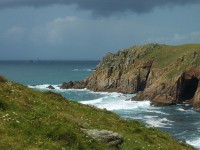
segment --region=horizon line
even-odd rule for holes
[[[99,61],[101,60],[93,59],[8,59],[4,60],[0,60],[1,62],[4,61],[27,61],[31,62],[31,61],[35,62],[46,61]]]

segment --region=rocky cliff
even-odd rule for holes
[[[89,77],[81,81],[73,82],[63,83],[62,88],[87,88],[96,91],[107,91],[111,92],[113,91],[125,93],[137,93],[136,97],[132,98],[135,100],[141,100],[148,99],[155,105],[171,105],[185,101],[189,102],[196,108],[200,108],[200,44],[192,44],[176,46],[172,46],[157,44],[149,44],[142,46],[134,46],[127,49],[121,50],[115,54],[109,53],[104,57],[97,67],[95,72]]]

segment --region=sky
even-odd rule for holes
[[[200,0],[115,0],[0,0],[0,60],[33,60],[37,59],[44,60],[99,60],[106,55],[107,51],[115,53],[119,50],[135,45],[141,45],[151,43],[159,43],[173,45],[177,45],[191,43],[200,43]]]

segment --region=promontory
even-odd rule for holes
[[[110,53],[107,54],[96,67],[96,71],[90,76],[81,81],[71,82],[67,82],[63,83],[61,87],[65,89],[68,88],[86,88],[90,89],[94,91],[102,91],[128,93],[137,93],[137,95],[132,99],[137,100],[150,100],[153,105],[165,106],[166,105],[173,105],[178,103],[187,102],[192,104],[194,108],[200,109],[200,44],[188,44],[176,46],[172,46],[161,44],[148,44],[141,46],[133,46],[129,48],[118,51],[116,54]]]

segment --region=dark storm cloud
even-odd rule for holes
[[[144,13],[149,12],[155,8],[156,7],[168,5],[179,5],[190,4],[199,3],[200,1],[200,0],[0,0],[0,9],[14,7],[27,6],[40,7],[54,4],[65,5],[69,5],[74,4],[78,6],[78,8],[92,11],[93,14],[101,16],[108,16],[117,13],[126,12],[124,11],[129,11],[137,13]]]

